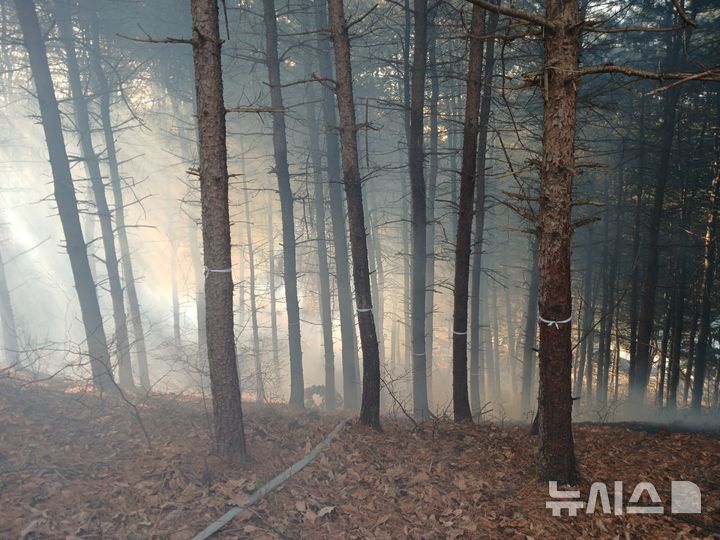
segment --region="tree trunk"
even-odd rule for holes
[[[17,369],[21,368],[17,335],[17,331],[9,287],[6,274],[6,269],[0,249],[0,321],[2,324],[2,331],[4,355],[5,365],[13,369]]]
[[[396,370],[396,366],[398,361],[398,357],[400,352],[399,335],[399,329],[398,331],[399,322],[394,320],[391,330],[391,349],[390,366],[389,368],[391,376],[394,377]]]
[[[102,66],[102,58],[100,46],[98,10],[95,2],[90,11],[90,29],[92,37],[92,45],[91,58],[93,73],[97,81],[97,88],[100,95],[100,114],[107,155],[109,175],[113,193],[115,225],[120,247],[120,259],[133,332],[133,344],[137,361],[139,379],[142,387],[146,390],[151,389],[142,317],[137,291],[125,219],[122,184],[118,161],[118,152],[115,145],[115,137],[111,117],[111,92],[105,72]]]
[[[321,163],[321,157],[319,139],[319,124],[316,117],[315,95],[307,95],[306,111],[309,133],[311,163],[313,168],[314,194],[315,226],[317,238],[319,298],[321,321],[323,336],[324,357],[325,393],[324,405],[327,410],[335,410],[336,404],[335,376],[332,319],[332,311],[330,287],[330,274],[327,251],[326,234],[325,199]]]
[[[23,41],[28,53],[44,130],[53,177],[54,195],[64,234],[75,286],[80,306],[94,385],[101,390],[114,390],[114,386],[107,344],[95,287],[87,257],[87,247],[82,233],[77,202],[64,141],[60,115],[48,63],[46,50],[35,10],[35,3],[30,0],[16,0],[15,5],[23,36]]]
[[[379,229],[375,221],[376,219],[373,215],[376,211],[368,210],[366,213],[369,232],[367,236],[368,242],[370,272],[371,274],[371,292],[372,296],[375,300],[375,315],[376,332],[378,337],[379,357],[380,366],[382,374],[389,374],[392,379],[392,371],[388,371],[385,355],[384,330],[384,296],[383,298],[384,284],[381,243],[379,233]],[[388,392],[381,392],[381,409],[385,408]]]
[[[322,91],[322,102],[331,218],[335,259],[335,270],[337,285],[337,299],[340,318],[341,344],[341,358],[343,370],[343,405],[346,410],[358,410],[360,405],[360,382],[356,376],[358,369],[358,361],[354,319],[352,307],[352,295],[350,277],[349,256],[345,218],[345,212],[340,161],[340,149],[337,128],[336,105],[332,91],[323,84]],[[318,60],[320,76],[329,80],[334,80],[331,53],[331,43],[326,35],[318,33],[317,42]],[[316,27],[327,31],[328,25],[326,6],[326,0],[315,0]]]
[[[438,149],[438,106],[440,87],[436,63],[437,31],[433,20],[430,24],[430,33],[428,57],[431,86],[429,109],[430,117],[430,131],[429,135],[430,151],[430,160],[428,174],[427,223],[427,241],[426,278],[427,282],[426,295],[425,347],[426,355],[426,375],[428,395],[428,403],[432,404],[433,388],[432,378],[433,372],[434,318],[435,260],[435,203],[437,195],[437,182],[439,162]]]
[[[657,373],[656,402],[659,408],[663,408],[664,403],[663,399],[665,387],[666,375],[666,366],[670,331],[673,320],[673,314],[672,305],[668,299],[666,307],[665,320],[662,331],[660,352],[660,356]]]
[[[532,237],[529,242],[530,264],[531,262],[527,307],[524,332],[523,363],[522,388],[521,400],[523,413],[529,412],[535,404],[533,397],[535,362],[535,347],[537,331],[537,315],[538,293],[539,276],[536,240]]]
[[[582,386],[588,361],[588,339],[592,332],[594,301],[591,297],[593,292],[593,273],[594,265],[593,258],[594,252],[592,242],[592,229],[591,227],[588,241],[586,270],[583,273],[583,310],[581,322],[577,325],[581,329],[580,356],[577,376],[575,380],[574,391],[575,396],[580,396],[582,393]]]
[[[201,194],[205,280],[207,346],[214,417],[215,441],[219,453],[224,457],[239,456],[244,458],[246,454],[241,400],[234,339],[233,290],[231,267],[231,242],[228,200],[228,180],[225,113],[221,64],[221,39],[219,33],[217,0],[191,0],[193,35],[192,39],[199,143],[199,170]]]
[[[488,400],[497,400],[499,397],[499,390],[494,383],[497,377],[496,370],[497,370],[496,355],[493,333],[492,316],[490,302],[490,285],[489,280],[486,276],[483,281],[485,286],[481,285],[481,296],[479,300],[482,312],[481,319],[481,332],[484,334],[482,338],[484,346],[483,354],[485,363],[486,372],[485,376],[487,380],[486,384]]]
[[[461,173],[460,172],[460,195],[458,201],[458,215],[455,254],[453,313],[453,397],[454,417],[455,421],[469,421],[473,419],[468,396],[467,349],[468,288],[469,282],[473,211],[473,196],[476,188],[477,146],[481,97],[483,44],[482,35],[484,31],[485,10],[473,4],[469,51],[467,85],[467,95],[465,104],[464,128]],[[479,257],[481,250],[477,246],[473,269],[473,298],[471,318],[471,329],[472,347],[470,371],[473,407],[481,408],[478,383],[480,335],[479,314],[479,292],[480,286]],[[484,217],[483,207],[478,209],[478,219]],[[479,191],[485,186],[478,186]]]
[[[237,301],[236,306],[238,335],[239,333],[240,335],[246,326],[245,301],[245,290],[246,286],[245,277],[245,262],[243,246],[241,245],[237,245],[237,257],[238,261],[237,276]],[[238,232],[239,235],[243,233],[240,229]]]
[[[645,181],[646,159],[646,129],[645,110],[646,98],[643,94],[640,101],[640,152],[638,168],[639,175],[636,197],[633,234],[633,256],[630,286],[629,317],[630,332],[629,345],[629,379],[631,385],[635,379],[635,370],[637,363],[637,337],[639,290],[639,275],[641,252],[642,204]]]
[[[508,373],[511,379],[511,385],[514,398],[516,399],[518,393],[517,389],[518,377],[516,377],[516,365],[515,352],[513,348],[515,342],[514,337],[514,326],[512,304],[509,291],[510,287],[508,282],[503,288],[504,298],[506,327],[507,331],[507,355]]]
[[[700,293],[700,311],[698,339],[695,363],[695,368],[691,406],[693,412],[699,413],[701,408],[706,372],[706,359],[708,351],[711,327],[711,296],[713,287],[716,257],[718,206],[718,198],[720,194],[720,167],[716,166],[709,199],[709,206],[704,243],[703,272]]]
[[[173,329],[173,343],[175,350],[175,354],[179,356],[181,354],[182,348],[180,326],[180,317],[178,291],[177,280],[177,252],[175,238],[170,238],[171,255],[170,259],[171,271],[171,295],[172,307]],[[174,235],[174,227],[169,223],[169,230],[171,235]]]
[[[268,71],[271,101],[271,106],[279,112],[273,112],[273,143],[276,173],[278,181],[282,220],[284,280],[287,309],[291,382],[290,405],[300,409],[304,408],[304,388],[300,326],[300,318],[297,285],[295,228],[293,210],[293,196],[290,180],[288,161],[285,116],[283,105],[278,48],[278,36],[275,6],[274,0],[263,0],[263,8],[266,40],[265,59]]]
[[[205,299],[203,267],[197,235],[197,224],[194,219],[188,218],[188,238],[195,282],[196,295],[195,297],[198,331],[198,367],[203,371],[205,370],[207,361],[207,339],[206,316],[206,304]]]
[[[619,263],[622,240],[621,218],[624,201],[624,171],[623,164],[625,160],[625,143],[624,139],[621,143],[620,161],[621,165],[615,187],[615,229],[611,253],[608,245],[608,258],[609,262],[607,276],[607,285],[606,289],[607,299],[604,316],[606,320],[604,339],[601,343],[602,371],[602,383],[598,389],[597,404],[604,409],[607,405],[609,387],[610,369],[612,361],[611,348],[616,299],[616,292],[617,270]],[[606,237],[609,232],[610,215],[606,215],[606,222],[607,228]]]
[[[683,399],[683,406],[686,406],[688,400],[690,387],[692,386],[692,376],[694,364],[696,339],[699,322],[699,306],[697,301],[693,307],[693,315],[688,340],[688,354],[686,368],[684,376]]]
[[[448,101],[446,112],[447,117],[453,120],[448,126],[448,138],[450,153],[450,169],[448,173],[450,186],[449,201],[447,212],[449,218],[449,222],[447,226],[447,238],[456,238],[457,234],[457,209],[459,177],[460,177],[457,162],[458,133],[457,124],[456,98],[452,97]],[[453,87],[458,88],[462,85],[456,80]],[[457,94],[461,93],[463,89],[458,89]]]
[[[676,285],[674,304],[673,308],[674,314],[674,321],[672,329],[672,341],[670,349],[670,359],[668,388],[667,407],[673,412],[677,409],[677,393],[680,376],[680,359],[682,348],[682,336],[684,325],[685,297],[685,280],[687,280],[687,273],[686,260],[684,257],[681,263],[680,275]]]
[[[427,216],[427,192],[423,169],[424,159],[424,109],[425,81],[427,58],[427,0],[413,0],[414,22],[414,41],[411,83],[410,120],[410,134],[408,150],[412,211],[411,217],[412,231],[412,262],[411,311],[413,394],[413,415],[417,418],[424,419],[429,416],[427,393],[425,335],[426,302]]]
[[[673,316],[672,337],[670,348],[670,356],[667,386],[667,407],[673,414],[677,408],[677,393],[680,375],[680,359],[682,352],[682,343],[684,324],[688,271],[688,261],[690,255],[687,248],[678,253],[680,266],[678,278],[675,280],[672,303]],[[681,230],[689,230],[689,221],[691,213],[689,194],[684,189],[683,196],[682,223]],[[691,240],[688,235],[687,241]]]
[[[606,354],[605,344],[610,344],[609,334],[610,332],[610,319],[609,314],[611,310],[610,283],[608,272],[603,272],[601,277],[602,283],[602,302],[600,314],[599,348],[597,358],[597,368],[595,404],[599,410],[603,408],[605,401],[607,382],[604,380],[606,363],[609,359]],[[603,268],[610,268],[610,259],[609,250],[610,246],[609,225],[610,225],[607,213],[603,222],[602,254],[601,263]],[[609,201],[609,189],[608,182],[606,182],[603,195],[604,201]]]
[[[253,225],[252,218],[248,184],[245,163],[245,153],[243,145],[241,143],[241,156],[244,198],[246,230],[246,236],[249,272],[249,288],[250,310],[252,331],[253,353],[255,369],[256,391],[256,399],[258,403],[265,403],[264,375],[262,369],[262,360],[261,356],[259,332],[255,274],[255,261],[254,257],[255,253],[252,232]]]
[[[374,226],[372,215],[372,211],[367,207],[371,204],[367,197],[367,191],[364,191],[365,199],[368,203],[365,207],[365,221],[367,224],[367,238],[369,266],[372,298],[376,299],[376,304],[374,308],[377,315],[375,318],[376,328],[376,332],[378,336],[379,352],[381,371],[382,374],[385,368],[384,355],[384,345],[383,340],[384,336],[382,328],[382,311],[380,307],[381,289],[378,282],[378,276],[375,243],[376,245],[377,235]],[[381,392],[381,405],[383,405],[385,396]]]
[[[670,159],[676,123],[676,111],[680,93],[680,87],[673,87],[663,94],[663,105],[662,136],[653,207],[648,227],[647,254],[638,322],[636,362],[630,389],[630,399],[638,403],[644,400],[646,388],[649,378],[652,358],[650,354],[650,340],[653,332],[658,274],[659,237],[662,218],[666,186],[670,175]],[[669,36],[669,40],[665,65],[668,69],[676,66],[681,43],[680,39]]]
[[[403,262],[403,294],[402,299],[403,321],[403,346],[402,351],[404,374],[412,376],[412,350],[411,297],[411,255],[406,247],[410,245],[410,208],[408,202],[407,192],[403,191],[401,207],[401,216],[402,226],[401,235]],[[408,396],[412,391],[412,380],[408,381]],[[408,187],[404,185],[403,188]]]
[[[273,198],[271,193],[268,198],[267,208],[268,246],[268,277],[270,297],[271,340],[272,350],[273,366],[276,377],[279,375],[280,368],[279,363],[279,348],[278,337],[277,314],[276,288],[275,277],[275,266],[274,243],[275,245],[273,222]]]
[[[571,210],[573,178],[575,169],[574,159],[578,74],[580,21],[577,1],[548,0],[546,7],[546,18],[560,27],[545,33],[543,152],[539,203],[538,231],[539,243],[538,247],[540,279],[539,288],[539,306],[541,318],[547,321],[559,321],[554,324],[540,323],[539,425],[540,443],[539,467],[541,479],[556,481],[560,484],[575,484],[577,477],[571,421],[572,411],[571,386],[572,355],[571,346],[571,322],[566,322],[572,314],[571,279],[570,271],[571,255]]]
[[[494,379],[492,383],[498,394],[498,396],[502,396],[501,378],[500,346],[498,309],[497,294],[497,287],[492,287],[492,315],[493,319],[492,323],[492,333],[494,337],[494,349],[495,366]]]
[[[402,227],[403,272],[403,324],[404,328],[403,357],[405,372],[412,375],[413,366],[412,345],[411,296],[411,253],[408,247],[410,243],[410,208],[408,204],[409,184],[403,183],[401,213]],[[411,65],[410,61],[411,47],[412,13],[410,0],[403,0],[404,18],[402,50],[403,64],[402,76],[403,104],[403,119],[405,139],[406,144],[409,150],[410,144],[411,117],[410,113],[411,101]],[[412,394],[412,379],[408,386],[408,393]]]
[[[348,30],[343,10],[342,0],[328,0],[331,32],[334,47],[336,67],[336,93],[340,119],[340,127],[343,173],[347,203],[355,292],[363,360],[363,384],[360,423],[380,429],[380,373],[379,350],[372,308],[366,234],[364,219],[361,179],[359,169],[356,133],[356,120],[353,94],[351,60]]]
[[[56,20],[66,56],[67,74],[74,107],[76,127],[80,140],[82,158],[91,181],[92,188],[99,219],[113,310],[113,316],[118,357],[119,385],[124,388],[133,388],[133,382],[123,288],[120,279],[118,260],[116,252],[112,216],[107,202],[104,183],[100,169],[98,158],[93,148],[89,115],[75,50],[73,30],[67,0],[56,0]]]
[[[376,284],[378,291],[376,300],[377,310],[377,331],[379,339],[379,350],[381,364],[385,365],[384,323],[384,316],[385,312],[383,291],[385,290],[385,279],[382,246],[378,225],[375,218],[369,213],[370,220],[369,225],[374,232],[372,236],[373,238],[374,257],[373,257],[375,265],[374,272],[376,279]]]

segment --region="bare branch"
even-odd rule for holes
[[[540,199],[537,197],[533,197],[520,193],[503,190],[502,193],[509,197],[519,200],[529,202],[536,202]]]
[[[361,16],[354,20],[349,22],[346,27],[348,31],[355,25],[359,23],[369,16],[374,11],[378,8],[378,4],[374,4],[371,8],[362,15]]]
[[[194,43],[192,39],[167,37],[163,38],[154,38],[150,37],[142,38],[132,37],[117,33],[118,37],[130,40],[136,42],[159,44],[192,44]]]
[[[648,96],[658,94],[679,85],[692,80],[705,80],[700,78],[707,72],[702,72],[687,77],[682,79],[679,79],[667,85],[665,85],[652,91],[647,93]]]
[[[287,108],[279,108],[267,106],[238,106],[234,107],[229,107],[225,109],[227,114],[232,112],[237,113],[283,113],[287,112]]]
[[[585,206],[604,207],[606,203],[589,199],[577,199],[571,203],[573,207],[578,206]]]
[[[528,23],[538,25],[548,29],[554,30],[556,25],[547,20],[545,17],[532,13],[503,6],[497,5],[485,0],[467,0],[468,2],[476,5],[486,10],[495,12],[499,14],[524,21]]]
[[[601,221],[601,217],[589,217],[587,218],[579,219],[571,224],[571,228],[574,232],[578,228],[589,225],[593,223]]]
[[[583,30],[588,32],[603,33],[625,33],[642,32],[657,33],[674,32],[683,30],[688,26],[684,25],[677,25],[669,27],[657,27],[639,26],[617,27],[604,28],[596,26],[603,23],[605,21],[585,21],[583,25]]]
[[[720,67],[715,67],[699,73],[669,72],[660,72],[648,71],[628,66],[621,66],[613,64],[607,64],[600,66],[591,66],[580,68],[579,75],[587,75],[607,73],[617,73],[629,76],[660,81],[677,80],[683,82],[691,80],[720,81]]]
[[[536,222],[537,218],[532,211],[517,205],[508,201],[501,200],[500,203],[505,206],[509,208],[515,212],[524,219],[532,223]]]
[[[697,24],[691,19],[688,16],[681,5],[679,0],[672,0],[676,10],[679,16],[688,26],[697,27]]]

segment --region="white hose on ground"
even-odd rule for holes
[[[264,496],[279,486],[301,470],[312,461],[327,444],[332,441],[335,437],[346,424],[349,419],[345,419],[338,423],[332,431],[305,456],[252,493],[249,497],[248,502],[241,506],[236,506],[232,508],[198,534],[194,536],[192,540],[206,540],[221,529],[247,507],[252,505]]]

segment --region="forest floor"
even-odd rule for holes
[[[525,425],[457,425],[441,421],[414,426],[408,422],[386,419],[381,434],[350,423],[311,464],[229,523],[216,538],[683,538],[720,538],[720,439],[706,435],[641,431],[601,425],[582,425],[575,428],[581,499],[587,501],[591,483],[605,481],[613,504],[613,481],[623,481],[625,506],[637,482],[653,482],[664,505],[664,515],[605,515],[598,510],[590,516],[581,509],[576,517],[553,517],[548,507],[548,485],[536,479],[534,463],[537,442]],[[0,385],[0,538],[36,538],[189,539],[280,471],[301,458],[335,426],[342,416],[245,404],[246,429],[251,460],[245,464],[226,464],[213,455],[207,413],[201,400],[173,395],[151,396],[136,406],[153,447],[149,447],[132,408],[70,386],[1,380]],[[670,514],[670,481],[690,480],[702,490],[702,514]]]

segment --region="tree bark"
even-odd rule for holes
[[[283,256],[285,292],[287,309],[291,380],[290,405],[299,409],[304,408],[304,388],[300,326],[300,318],[297,285],[295,228],[293,209],[293,196],[290,180],[287,150],[287,144],[284,108],[283,104],[278,51],[278,36],[275,6],[274,0],[263,0],[263,7],[265,30],[265,60],[268,71],[271,101],[271,106],[279,112],[273,112],[273,143],[275,163],[275,171],[278,181],[282,220]]]
[[[531,238],[529,242],[530,264],[530,276],[524,333],[522,389],[521,397],[522,413],[530,412],[535,403],[533,397],[535,366],[535,348],[537,332],[537,315],[538,293],[539,275],[537,250],[535,238]]]
[[[234,337],[233,298],[233,283],[231,269],[231,242],[228,200],[228,180],[225,115],[221,62],[221,40],[219,30],[217,0],[191,0],[193,32],[192,42],[195,77],[196,104],[199,139],[199,170],[201,194],[205,281],[207,346],[213,407],[215,442],[219,453],[225,457],[238,456],[244,458],[246,454],[242,409]]]
[[[434,298],[435,280],[435,206],[437,194],[437,186],[439,162],[438,149],[438,107],[440,88],[440,83],[437,71],[437,31],[433,17],[430,22],[428,54],[428,69],[431,86],[429,109],[430,116],[429,151],[429,158],[427,204],[426,279],[427,283],[426,292],[425,348],[426,354],[426,374],[428,397],[428,404],[432,403],[433,389],[434,312],[435,308]]]
[[[377,315],[377,330],[379,341],[380,362],[385,366],[384,321],[385,309],[383,292],[385,289],[385,279],[381,238],[379,233],[380,231],[376,217],[374,218],[372,212],[369,212],[369,226],[374,231],[372,236],[373,242],[372,242],[374,253],[373,259],[374,261],[374,274],[376,278],[377,293],[376,297]]]
[[[118,360],[118,380],[121,387],[130,389],[134,386],[132,373],[123,288],[120,279],[118,260],[115,245],[115,237],[111,214],[107,200],[98,158],[93,147],[88,109],[80,76],[80,72],[76,55],[72,25],[67,0],[56,0],[56,20],[66,56],[67,73],[74,109],[76,126],[80,142],[82,158],[91,181],[92,189],[101,229],[105,263],[107,270],[112,304]]]
[[[473,212],[473,198],[476,187],[477,150],[482,79],[482,63],[484,43],[481,37],[484,31],[485,10],[473,4],[469,51],[467,85],[467,95],[465,103],[464,130],[458,206],[457,234],[456,238],[453,303],[453,397],[454,417],[455,421],[472,421],[472,413],[468,397],[467,352],[468,287],[469,283]],[[473,308],[471,319],[472,350],[470,372],[474,407],[481,407],[477,383],[480,333],[479,316],[479,291],[480,277],[478,264],[473,264]]]
[[[410,120],[410,134],[408,150],[412,211],[411,215],[412,235],[411,329],[412,334],[413,414],[416,418],[425,419],[430,415],[427,397],[426,358],[425,340],[427,239],[427,188],[424,175],[424,108],[425,82],[427,59],[427,0],[413,0],[414,22],[414,41],[411,83]]]
[[[343,370],[343,405],[346,410],[358,410],[360,405],[360,382],[356,376],[358,369],[357,347],[354,318],[352,308],[352,295],[350,278],[349,255],[345,217],[345,207],[343,199],[343,187],[340,159],[340,146],[337,128],[336,103],[332,91],[323,84],[322,91],[322,104],[330,203],[330,209],[335,259],[335,272],[337,284],[337,299],[340,318],[341,346],[341,359]],[[319,32],[317,38],[318,64],[321,78],[334,81],[331,53],[331,44],[327,36]],[[315,0],[316,28],[327,33],[328,25],[326,0]]]
[[[712,181],[709,200],[709,206],[704,243],[703,271],[700,292],[700,312],[698,338],[695,362],[692,398],[691,405],[693,412],[699,413],[701,408],[706,372],[706,360],[709,343],[711,327],[711,307],[712,303],[711,296],[713,287],[716,259],[717,228],[718,212],[718,199],[720,195],[720,167],[716,166],[715,175]]]
[[[574,152],[575,146],[577,87],[579,83],[577,72],[580,48],[580,19],[577,1],[547,0],[545,17],[559,26],[545,32],[543,151],[539,202],[538,231],[539,242],[538,246],[540,278],[539,287],[539,308],[542,319],[549,321],[565,321],[572,315],[571,281],[571,213],[572,189],[575,166]],[[572,411],[571,386],[572,355],[571,344],[571,322],[549,324],[540,322],[539,426],[540,442],[539,466],[541,479],[556,481],[560,484],[575,484],[577,477],[571,421]]]
[[[53,176],[54,196],[57,205],[82,316],[94,385],[99,389],[109,391],[115,388],[111,370],[108,349],[95,287],[87,257],[87,249],[81,227],[76,196],[70,171],[56,96],[48,64],[47,55],[33,0],[16,0],[15,5],[36,88],[36,93]]]
[[[498,19],[498,14],[494,12],[488,12],[486,16],[487,20],[482,31],[489,37],[482,37],[485,43],[483,80],[478,131],[475,198],[475,239],[473,249],[473,285],[477,284],[477,296],[481,294],[479,281],[482,270],[482,254],[485,230],[486,213],[485,209],[486,189],[486,170],[488,143],[489,120],[492,101],[492,85],[494,66],[494,48],[495,42],[492,37],[497,29]],[[495,362],[495,370],[491,372],[495,378],[488,386],[495,392],[500,389],[499,376],[499,362]],[[499,341],[498,346],[493,348],[487,358],[492,359],[493,351],[496,361],[499,357]],[[498,340],[497,309],[493,312],[496,341]],[[497,305],[496,299],[497,293],[493,289],[493,296],[496,309]],[[498,6],[501,0],[496,0]]]
[[[410,374],[411,379],[408,384],[408,393],[412,395],[412,377],[413,366],[412,343],[412,301],[411,283],[412,267],[411,261],[412,253],[408,248],[411,244],[411,235],[410,228],[411,224],[410,209],[408,198],[410,185],[403,182],[401,213],[402,226],[403,274],[403,323],[404,329],[403,354],[405,373]],[[408,150],[411,144],[411,116],[410,112],[411,102],[411,65],[410,60],[411,52],[412,13],[410,0],[403,0],[404,18],[402,50],[403,66],[402,74],[403,106],[403,120],[405,140]]]
[[[353,94],[350,47],[347,24],[344,14],[342,0],[328,0],[332,41],[334,46],[336,69],[336,94],[340,120],[340,133],[343,173],[347,203],[355,292],[363,360],[363,383],[360,422],[380,430],[380,373],[379,350],[372,308],[367,244],[364,217],[361,180],[359,170],[356,131],[357,129]]]

